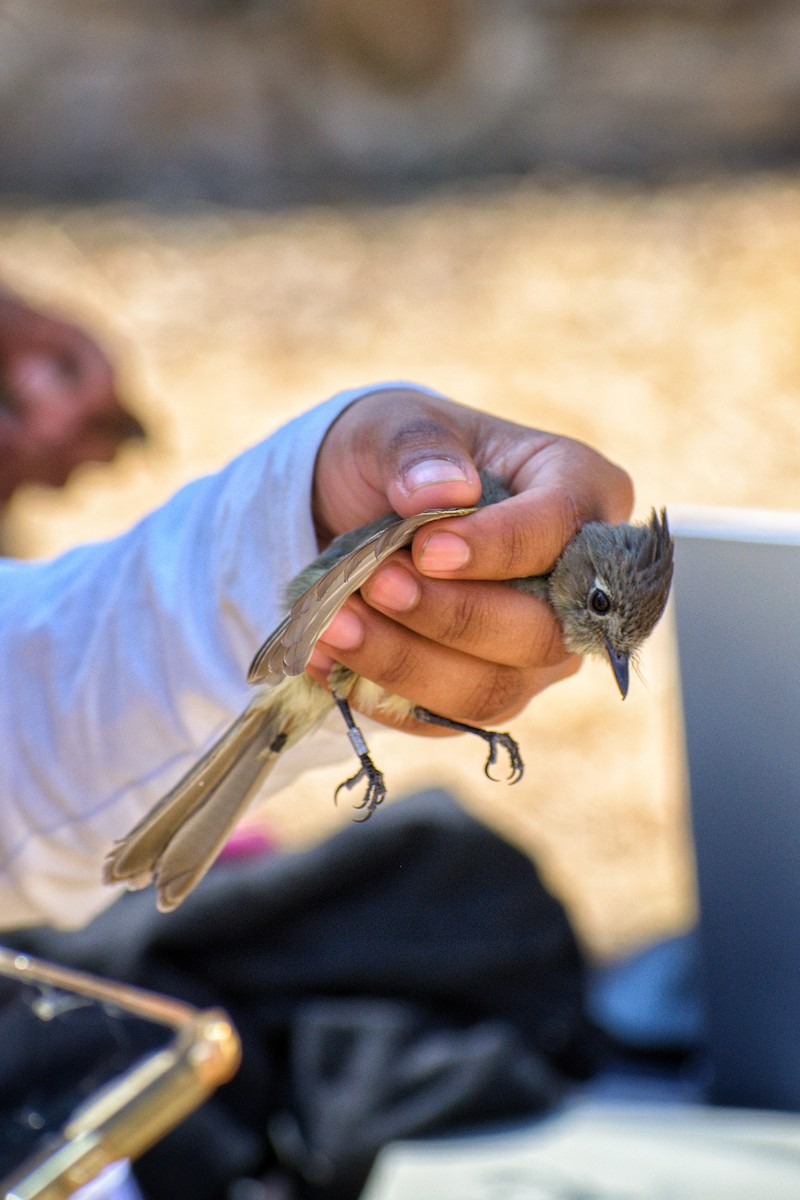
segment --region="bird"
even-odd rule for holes
[[[204,876],[281,753],[313,731],[333,708],[338,706],[361,767],[338,787],[335,794],[363,783],[362,819],[370,816],[386,796],[385,778],[372,761],[365,738],[352,715],[351,702],[362,712],[432,723],[482,738],[489,747],[484,769],[489,778],[501,752],[508,753],[508,782],[518,782],[524,770],[519,748],[509,733],[487,730],[446,718],[391,693],[338,663],[333,665],[326,689],[304,672],[315,643],[344,603],[391,553],[410,544],[417,529],[433,520],[470,514],[482,506],[499,502],[513,494],[505,481],[481,471],[482,494],[477,506],[428,510],[405,519],[393,513],[336,538],[287,588],[287,614],[254,656],[246,680],[256,687],[252,700],[215,743],[130,832],[111,847],[102,871],[106,884],[124,883],[130,891],[155,883],[157,908],[166,913],[177,907]],[[664,508],[641,524],[589,521],[570,539],[549,573],[508,581],[509,585],[549,603],[559,621],[567,651],[607,657],[622,698],[628,693],[630,666],[665,609],[671,584],[674,546]]]

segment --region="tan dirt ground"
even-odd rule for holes
[[[532,181],[431,198],[401,207],[308,208],[275,215],[212,209],[174,217],[121,208],[0,211],[0,264],[8,284],[91,325],[114,352],[129,399],[157,435],[149,446],[130,448],[113,468],[85,467],[61,495],[29,489],[14,501],[8,532],[18,554],[47,554],[124,528],[195,474],[214,469],[289,417],[342,387],[390,378],[418,379],[472,405],[590,441],[632,471],[641,516],[655,503],[689,502],[797,508],[800,447],[800,177],[763,176],[645,190],[610,184],[549,189]],[[652,640],[627,702],[620,705],[609,671],[596,664],[537,700],[513,726],[528,763],[524,781],[513,789],[484,780],[480,747],[391,736],[380,755],[395,795],[438,781],[535,856],[570,908],[587,946],[606,955],[692,920],[694,901],[670,621]],[[303,845],[350,818],[330,801],[340,768],[312,774],[262,807],[261,816],[286,845]]]

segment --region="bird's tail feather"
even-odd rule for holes
[[[156,882],[158,909],[168,912],[178,906],[210,867],[257,788],[269,772],[286,742],[284,712],[281,705],[253,705],[247,708],[191,770],[167,794],[123,839],[115,844],[105,861],[104,878],[107,883],[124,882],[132,891]]]

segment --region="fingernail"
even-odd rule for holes
[[[357,648],[364,640],[364,625],[360,618],[349,609],[345,608],[338,612],[322,635],[321,639],[326,645],[339,650],[347,650]]]
[[[419,557],[420,566],[425,570],[431,572],[447,572],[457,570],[465,566],[469,562],[471,554],[469,546],[460,536],[446,531],[431,533],[422,546]]]
[[[403,483],[405,491],[409,494],[421,489],[432,485],[457,481],[462,482],[471,480],[463,465],[444,459],[428,459],[416,463],[403,473]]]
[[[421,589],[416,579],[402,567],[395,564],[385,567],[376,573],[361,589],[368,601],[382,608],[397,612],[408,612],[416,606],[421,596]]]

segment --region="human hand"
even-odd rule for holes
[[[581,442],[538,431],[410,388],[376,391],[351,404],[329,430],[318,455],[315,477],[314,511],[320,542],[392,510],[405,517],[432,508],[472,505],[480,495],[479,467],[508,481],[514,497],[458,519],[446,519],[417,531],[412,547],[383,564],[334,619],[315,650],[307,670],[324,685],[333,660],[439,715],[481,726],[499,724],[518,714],[535,694],[578,670],[579,658],[566,652],[557,620],[547,604],[500,582],[547,572],[578,528],[589,520],[624,521],[632,507],[632,485],[627,473]],[[428,734],[442,733],[438,728],[402,720],[401,727]]]
[[[241,813],[284,752],[309,733],[336,704],[361,767],[336,790],[364,788],[356,807],[366,819],[385,798],[386,784],[351,713],[350,703],[390,725],[427,734],[475,731],[488,744],[486,775],[502,754],[508,755],[508,782],[518,782],[524,770],[519,748],[508,733],[483,729],[517,713],[538,690],[576,670],[578,658],[568,656],[550,603],[501,582],[547,572],[582,522],[591,518],[622,519],[631,505],[629,477],[586,446],[524,428],[409,388],[367,394],[343,413],[325,437],[316,462],[314,512],[321,543],[393,510],[408,518],[432,508],[469,508],[480,498],[479,466],[508,482],[514,495],[463,517],[437,519],[417,531],[410,549],[386,558],[358,595],[351,595],[306,660],[328,581],[336,601],[359,580],[364,544],[375,554],[393,530],[404,544],[410,530],[390,521],[371,542],[331,548],[332,562],[317,560],[293,582],[297,605],[260,648],[247,677],[258,684],[246,709],[147,815],[108,854],[103,878],[138,888],[153,880],[162,911],[174,909],[205,874]]]
[[[0,500],[7,500],[18,485],[28,481],[61,487],[75,467],[86,461],[110,461],[124,439],[144,436],[143,426],[121,405],[116,393],[112,368],[105,354],[88,334],[69,322],[31,308],[7,292],[0,292]]]

